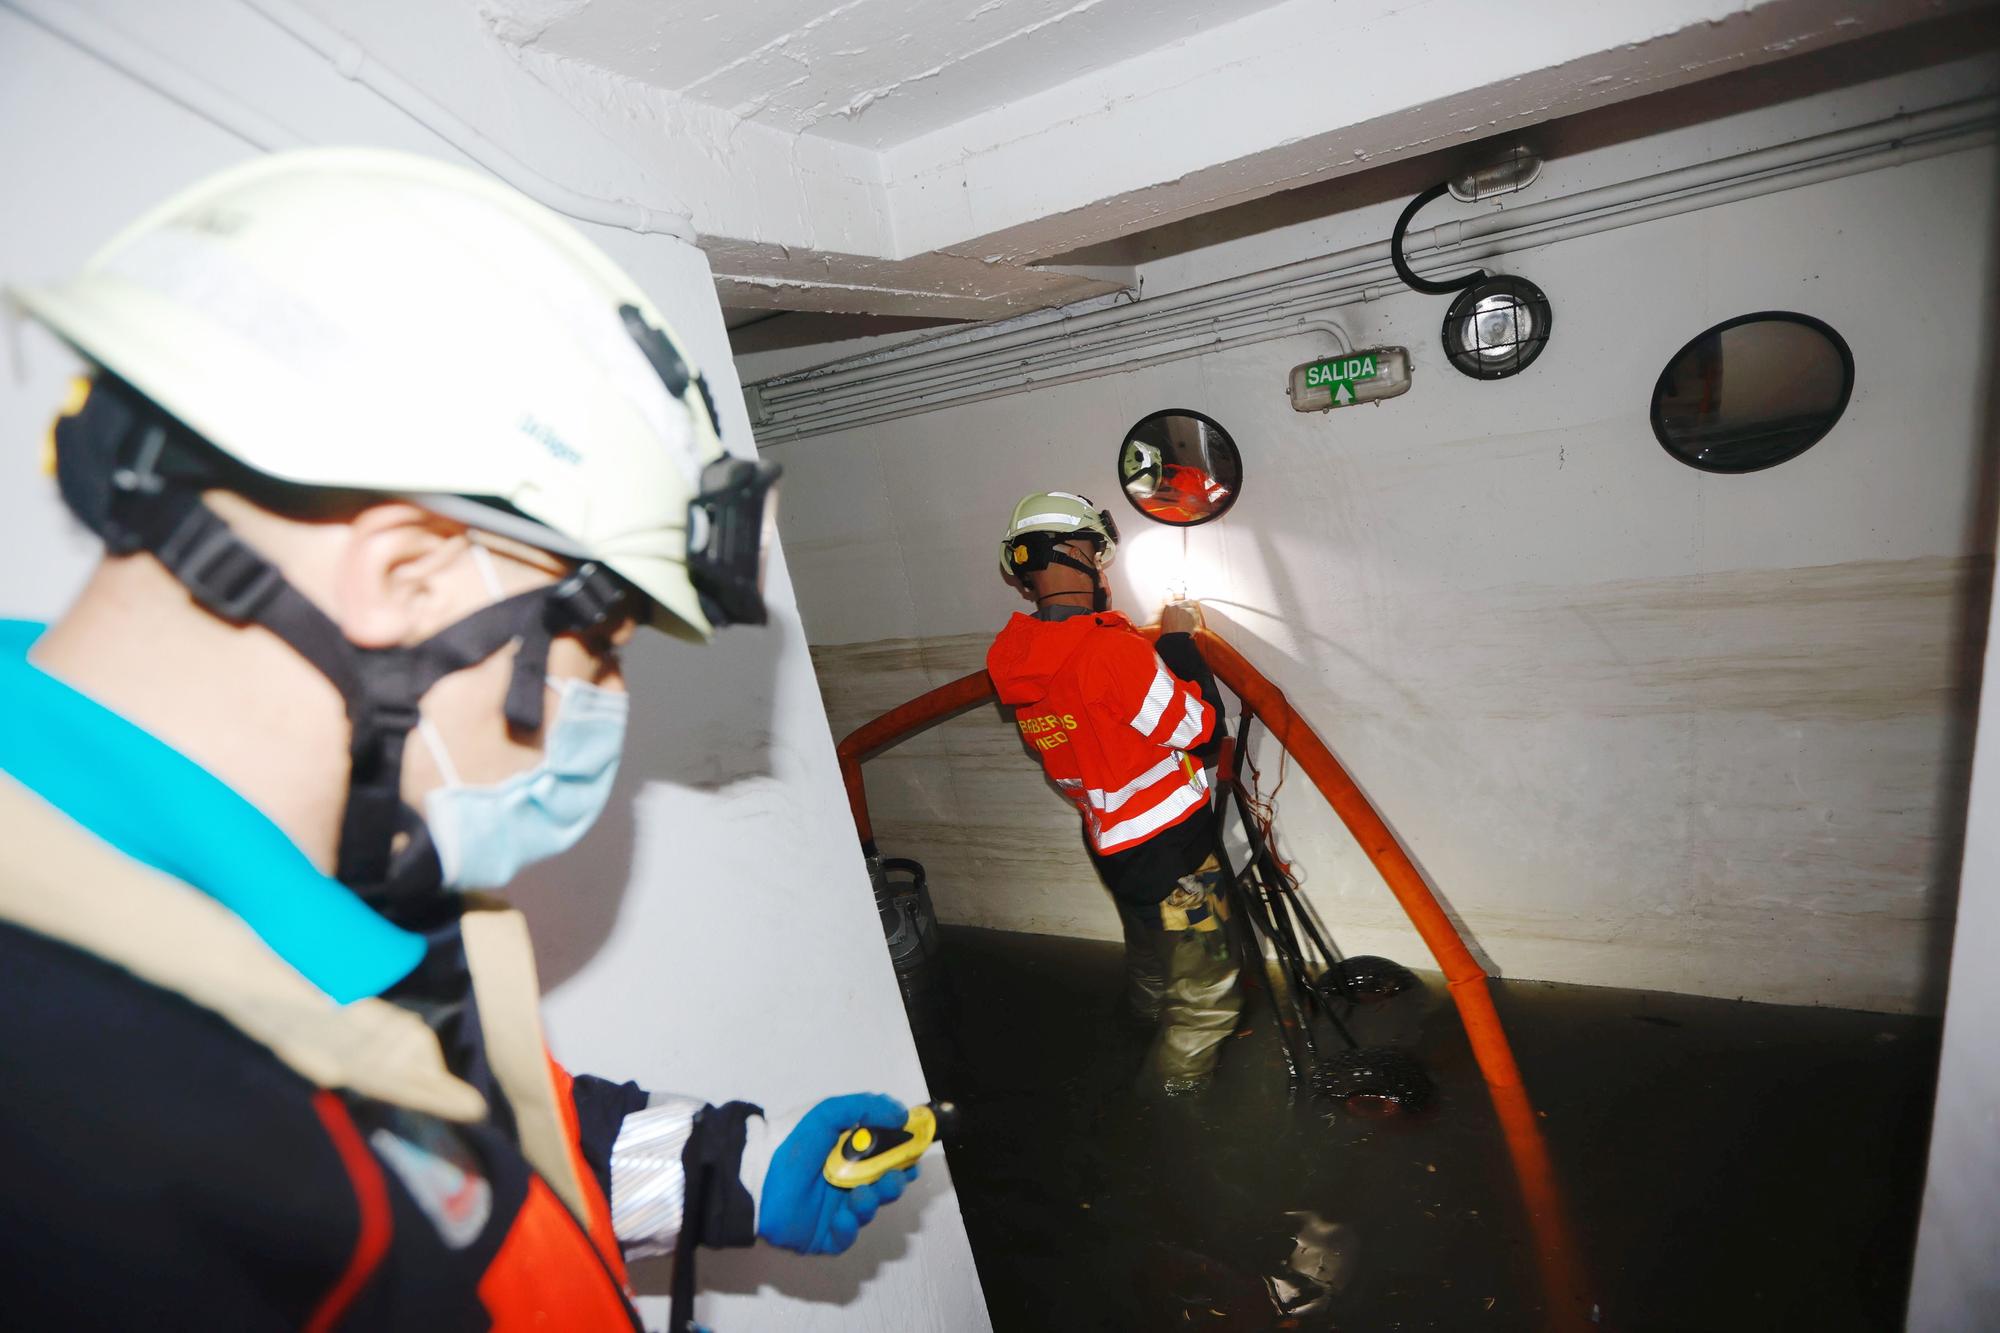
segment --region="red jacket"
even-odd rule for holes
[[[1167,516],[1189,521],[1198,521],[1215,513],[1217,504],[1230,492],[1203,469],[1186,465],[1169,463],[1164,465],[1162,484],[1151,502],[1163,511],[1171,511]]]
[[[1103,856],[1131,847],[1190,817],[1207,803],[1208,783],[1202,767],[1183,752],[1209,738],[1215,718],[1196,686],[1176,677],[1122,614],[1107,612],[1050,622],[1015,613],[988,651],[987,669],[1002,702],[1013,707],[1023,738],[1039,757],[1050,780],[1080,809],[1092,847]]]

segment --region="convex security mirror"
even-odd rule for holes
[[[1669,362],[1656,383],[1650,410],[1652,429],[1669,454],[1689,466],[1716,473],[1744,473],[1772,467],[1798,456],[1826,435],[1844,412],[1853,388],[1854,364],[1851,351],[1839,334],[1820,320],[1799,313],[1767,311],[1744,315],[1714,326],[1685,345]]]
[[[1194,526],[1218,518],[1235,503],[1242,485],[1242,460],[1233,439],[1219,423],[1198,412],[1171,408],[1146,416],[1127,431],[1118,458],[1118,478],[1128,499],[1144,516],[1172,526]]]

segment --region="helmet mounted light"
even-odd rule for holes
[[[768,623],[768,609],[763,596],[764,573],[776,515],[775,485],[782,471],[780,465],[725,456],[709,463],[702,472],[700,489],[690,503],[686,561],[689,578],[700,598],[703,612],[714,626]]]
[[[705,616],[716,629],[735,624],[765,624],[769,613],[763,598],[763,580],[775,518],[775,485],[782,471],[779,465],[724,456],[708,463],[701,473],[698,491],[689,503],[685,564]],[[694,410],[689,388],[696,389],[718,439],[722,433],[713,395],[703,376],[690,373],[686,361],[663,331],[651,324],[637,307],[628,303],[618,309],[622,322],[671,396]]]

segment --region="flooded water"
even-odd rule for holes
[[[921,1048],[934,1094],[960,1102],[964,1129],[949,1158],[996,1330],[1018,1330],[1532,1330],[1547,1326],[1536,1261],[1498,1124],[1453,1009],[1439,982],[1357,1015],[1358,1041],[1407,1045],[1437,1080],[1437,1104],[1418,1118],[1356,1120],[1290,1089],[1268,999],[1253,993],[1213,1088],[1173,1101],[1140,1091],[1135,1078],[1151,1032],[1121,1015],[1121,951],[1113,944],[957,928],[946,930],[946,987]],[[1570,1208],[1599,1328],[1633,1333],[1899,1328],[1920,1192],[1939,1026],[1930,1020],[1732,1002],[1653,993],[1513,982],[1493,986]]]

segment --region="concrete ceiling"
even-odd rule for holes
[[[876,150],[891,146],[1271,6],[1281,0],[813,0],[766,0],[665,4],[655,0],[496,0],[490,5],[511,38],[722,109],[736,117],[789,133],[807,133]]]
[[[1118,264],[1069,268],[1051,261],[1084,249],[1110,254],[1121,238],[1564,117],[1986,6],[1992,0],[1541,0],[1531,9],[1479,0],[646,0],[436,0],[472,4],[513,55],[677,193],[710,257],[723,303],[732,310],[861,313],[909,318],[989,319],[1117,291],[1130,277]]]

